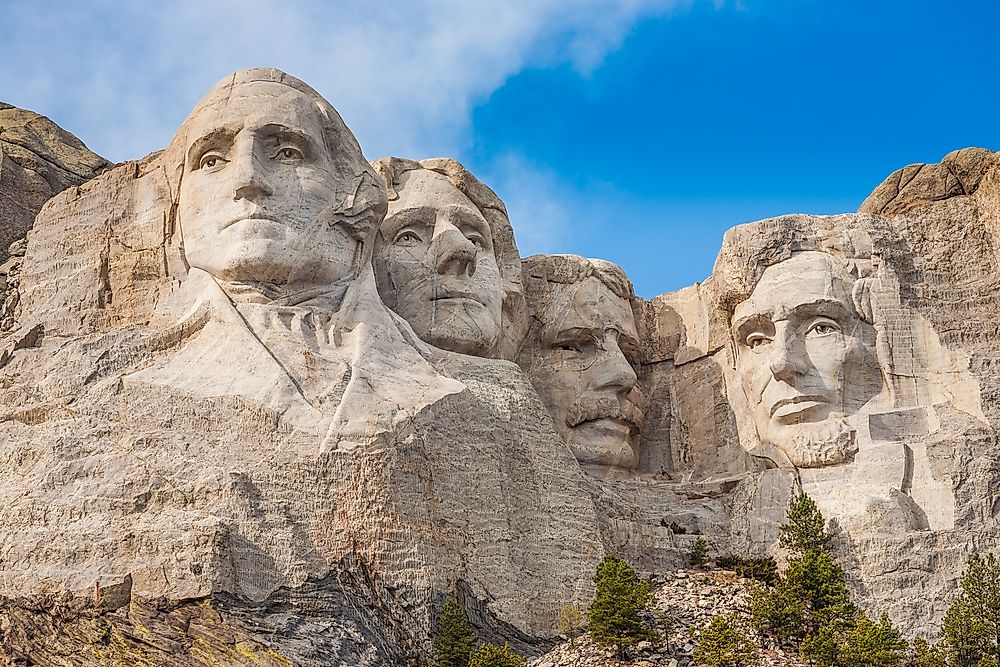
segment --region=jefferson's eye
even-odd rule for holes
[[[824,320],[814,323],[807,331],[807,335],[818,336],[825,336],[840,331],[840,326],[831,320]]]
[[[746,347],[753,349],[757,348],[769,342],[769,338],[763,334],[759,333],[752,333],[746,336],[745,343]]]
[[[209,152],[201,157],[198,168],[211,170],[221,166],[227,162],[227,160],[219,154],[215,152]]]
[[[422,242],[420,236],[411,230],[404,230],[397,235],[394,241],[394,245],[411,246],[416,245]]]
[[[291,162],[298,161],[303,159],[303,154],[297,148],[286,146],[278,150],[276,158],[283,162]]]
[[[480,235],[475,234],[468,237],[467,238],[475,245],[478,250],[483,250],[488,249],[485,240]]]

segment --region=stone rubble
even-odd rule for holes
[[[750,593],[755,582],[742,578],[732,571],[679,569],[675,572],[651,577],[655,600],[647,620],[660,636],[660,640],[639,642],[630,652],[627,660],[618,659],[614,650],[596,646],[586,634],[564,642],[546,654],[529,662],[534,667],[693,667],[692,656],[699,632],[706,627],[714,617],[733,613],[745,620],[748,628]],[[746,633],[754,644],[759,667],[805,667],[794,648],[778,645],[748,629]]]

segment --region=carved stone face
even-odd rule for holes
[[[476,206],[443,175],[428,169],[416,169],[404,173],[397,188],[398,199],[390,201],[388,213],[381,227],[380,240],[375,255],[379,291],[387,305],[408,322],[421,339],[443,349],[487,357],[494,349],[500,334],[502,303],[502,279],[494,251],[490,226]]]
[[[852,452],[844,418],[857,412],[882,388],[881,375],[873,350],[876,332],[856,312],[851,294],[853,284],[847,274],[835,271],[834,258],[823,252],[803,252],[766,269],[750,297],[735,309],[731,328],[737,348],[737,372],[752,412],[753,420],[762,441],[782,449],[797,467],[812,467],[840,463]]]
[[[298,90],[273,82],[252,82],[236,86],[224,107],[206,108],[192,119],[177,210],[184,238],[185,255],[188,263],[226,281],[310,287],[332,284],[351,274],[359,244],[342,227],[331,223],[336,171],[324,139],[324,120],[314,100]]]
[[[595,276],[582,281],[557,287],[551,302],[540,315],[542,327],[540,337],[521,353],[520,362],[547,407],[563,437],[580,463],[631,469],[638,464],[637,439],[638,411],[628,397],[635,386],[637,377],[630,360],[637,349],[638,337],[630,302],[617,296]]]

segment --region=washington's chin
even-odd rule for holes
[[[622,419],[604,418],[585,422],[570,429],[570,446],[579,463],[589,465],[611,466],[624,469],[634,469],[638,463],[638,457],[632,441],[632,426]]]

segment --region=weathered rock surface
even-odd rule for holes
[[[46,117],[0,102],[0,332],[13,328],[13,313],[17,305],[20,266],[25,250],[24,237],[45,202],[55,194],[92,178],[111,165],[107,161],[88,150],[79,139],[60,128]]]
[[[969,148],[895,173],[874,191],[856,215],[779,217],[732,228],[707,282],[649,300],[637,299],[624,271],[606,262],[561,254],[519,259],[503,202],[455,161],[385,159],[371,165],[333,107],[306,84],[275,70],[245,70],[219,83],[197,106],[164,152],[111,168],[38,116],[0,134],[0,173],[19,206],[0,228],[13,239],[35,220],[26,241],[13,242],[5,271],[18,283],[0,331],[0,654],[15,664],[424,664],[437,611],[447,597],[458,598],[483,637],[537,656],[552,645],[560,607],[589,601],[593,567],[605,551],[616,551],[647,572],[667,572],[684,562],[694,535],[706,535],[720,553],[773,554],[789,496],[803,488],[820,503],[859,603],[874,614],[885,611],[908,633],[934,634],[970,552],[998,549],[1000,399],[1000,160],[995,152]],[[726,582],[707,582],[691,617],[684,577],[671,579],[658,598],[687,628],[703,623],[716,601],[742,599]],[[688,654],[650,651],[650,664],[682,664]]]

